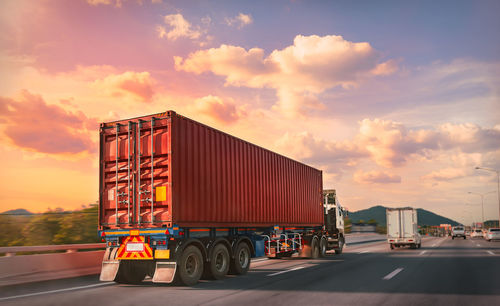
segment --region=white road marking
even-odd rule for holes
[[[422,255],[426,253],[428,251],[425,250],[423,251],[418,255]]]
[[[480,247],[480,245],[478,244],[475,245],[478,247]]]
[[[266,257],[264,258],[252,259],[251,261],[252,263],[257,262],[265,261],[269,259]]]
[[[492,255],[494,255],[496,254],[491,251],[488,251],[486,252]]]
[[[301,266],[293,268],[287,270],[281,271],[267,275],[268,276],[273,276],[289,272],[305,268],[304,266]]]
[[[102,282],[104,283],[91,284],[93,285],[80,286],[68,288],[38,292],[20,295],[0,298],[0,301],[19,298],[26,297],[41,295],[69,291],[84,289],[103,286],[117,284],[113,282]]]
[[[395,269],[395,270],[384,277],[383,280],[389,280],[391,279],[403,270],[403,268],[399,268]]]
[[[431,247],[435,247],[436,245],[436,243],[431,246]]]
[[[362,251],[357,254],[360,254],[368,253],[371,251],[366,250],[364,251]]]

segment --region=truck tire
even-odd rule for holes
[[[421,244],[420,242],[417,246],[418,250],[419,249],[421,248]]]
[[[343,249],[345,242],[343,237],[340,237],[339,240],[339,246],[336,250],[335,248],[335,253],[338,255],[342,253],[343,251]]]
[[[322,257],[326,257],[327,241],[325,237],[323,237],[320,239],[319,248],[319,256]]]
[[[182,253],[178,262],[177,275],[180,282],[185,285],[190,286],[195,285],[201,277],[203,270],[203,259],[202,255],[200,251],[196,246],[190,245],[184,249]]]
[[[391,242],[390,247],[391,250],[394,249],[394,243],[393,245]]]
[[[319,242],[317,236],[314,236],[312,240],[311,241],[311,258],[315,259],[319,257],[320,250],[319,249]]]
[[[454,238],[456,237],[452,236],[452,240],[454,240]]]
[[[207,270],[207,274],[209,278],[218,279],[222,279],[227,273],[229,269],[230,261],[229,253],[225,245],[219,242],[213,249],[210,256],[210,260],[205,268]]]
[[[132,261],[126,260],[122,260],[120,263],[119,269],[116,277],[114,282],[125,284],[137,284],[141,283],[144,279],[147,273],[146,266],[141,262]]]
[[[464,241],[466,238],[466,236],[463,236]]]
[[[246,274],[249,269],[251,261],[251,255],[249,246],[244,242],[240,242],[237,247],[235,252],[233,260],[231,261],[230,272],[231,274],[235,274],[239,275]]]

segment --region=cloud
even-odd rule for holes
[[[95,132],[98,128],[97,122],[93,119],[87,117],[81,112],[69,112],[56,105],[50,105],[45,102],[41,96],[33,94],[27,91],[22,91],[18,100],[0,97],[0,118],[2,119],[3,133],[5,137],[18,147],[31,151],[50,154],[75,154],[87,152],[93,152],[96,148],[96,144],[90,139],[89,130]]]
[[[305,132],[293,134],[291,133],[285,133],[275,144],[276,148],[285,155],[316,166],[325,168],[331,174],[339,175],[346,169],[356,165],[357,161],[363,158],[369,157],[369,152],[355,143],[347,141],[343,142],[339,142],[327,141],[315,138],[311,133]]]
[[[321,37],[316,35],[308,36],[297,35],[294,40],[294,44],[281,50],[274,50],[266,57],[263,49],[257,48],[245,49],[237,46],[225,45],[205,50],[200,50],[190,54],[186,58],[174,57],[176,69],[197,74],[208,72],[225,77],[226,85],[237,86],[244,86],[254,88],[271,88],[276,89],[279,100],[274,107],[289,115],[294,116],[312,109],[322,109],[323,105],[318,99],[317,95],[328,89],[339,86],[345,89],[352,88],[364,79],[378,75],[387,74],[395,71],[395,61],[380,62],[381,55],[366,42],[355,43],[346,40],[341,36],[330,35]]]
[[[120,74],[112,74],[105,77],[105,78],[94,81],[94,85],[108,92],[114,96],[119,96],[124,94],[128,94],[140,99],[144,102],[150,102],[155,94],[155,86],[156,82],[154,78],[152,78],[149,72],[136,72],[128,71]]]
[[[199,28],[195,29],[192,27],[191,23],[186,20],[181,14],[173,14],[164,16],[164,23],[169,27],[169,31],[163,26],[157,26],[157,32],[159,37],[174,41],[178,39],[184,37],[191,39],[198,39],[202,34]]]
[[[225,21],[228,26],[235,26],[239,29],[240,29],[245,26],[253,23],[253,19],[251,15],[242,13],[239,13],[238,15],[232,18],[225,18]]]
[[[123,2],[125,2],[128,0],[87,0],[87,3],[93,6],[104,5],[113,5],[118,8],[121,8],[123,4]],[[151,0],[151,3],[162,3],[162,0]],[[136,3],[140,5],[142,5],[144,1],[142,0],[135,0]]]
[[[444,181],[448,181],[456,179],[465,177],[469,174],[464,169],[454,168],[444,168],[446,169],[442,169],[435,171],[434,171],[422,177],[423,180]]]
[[[401,178],[399,175],[395,175],[385,172],[375,171],[364,172],[360,170],[353,174],[354,181],[359,183],[370,184],[374,183],[378,184],[382,184],[401,183]]]
[[[480,161],[482,156],[486,156],[491,152],[498,152],[500,148],[500,130],[498,126],[493,128],[485,128],[472,124],[455,124],[447,123],[432,129],[409,129],[401,123],[388,120],[374,119],[365,119],[360,121],[358,133],[351,139],[342,141],[328,141],[316,138],[312,134],[305,132],[293,134],[287,133],[276,142],[276,146],[281,152],[305,162],[326,167],[328,171],[339,174],[344,170],[358,164],[364,160],[372,160],[376,165],[392,168],[405,166],[410,161],[421,158],[429,160],[434,156],[446,152],[449,160],[449,150],[455,152],[455,163],[470,167]],[[434,179],[458,177],[459,171],[446,170],[426,177]]]
[[[209,116],[217,121],[224,123],[233,123],[237,121],[246,115],[246,112],[240,107],[231,101],[225,101],[219,97],[210,95],[197,99],[195,102],[195,109],[200,112],[204,114]]]

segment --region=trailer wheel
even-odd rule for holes
[[[391,250],[394,249],[394,243],[393,245],[391,242],[390,247]]]
[[[121,260],[119,268],[115,281],[118,283],[127,284],[137,284],[141,283],[144,279],[147,273],[147,267],[140,262],[131,261],[125,260]]]
[[[314,259],[319,257],[320,250],[319,249],[319,244],[317,236],[314,236],[312,240],[311,241],[311,258],[313,258]]]
[[[187,286],[191,286],[196,284],[200,278],[202,274],[203,270],[203,259],[202,255],[200,251],[196,246],[190,245],[183,251],[178,263],[178,267],[177,271],[180,282]]]
[[[249,269],[251,260],[251,256],[250,249],[246,243],[241,241],[238,245],[234,254],[234,258],[231,263],[230,272],[232,274],[238,274],[236,275],[246,274]]]
[[[320,239],[319,248],[319,256],[322,257],[326,257],[327,241],[325,237],[323,237]]]
[[[227,273],[229,269],[230,261],[229,253],[227,249],[224,244],[220,243],[213,248],[211,255],[210,260],[205,268],[209,277],[215,279],[222,279]]]

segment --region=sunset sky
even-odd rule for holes
[[[484,198],[485,219],[498,219],[498,206],[496,176],[493,172],[474,170],[476,165],[500,170],[500,1],[265,1],[53,0],[31,1],[1,0],[0,10],[0,211],[19,208],[41,213],[49,208],[77,209],[98,199],[98,124],[102,122],[173,110],[183,115],[323,170],[324,188],[336,188],[341,202],[352,211],[377,205],[420,207],[468,224],[481,220],[481,197],[467,192],[488,193]]]

